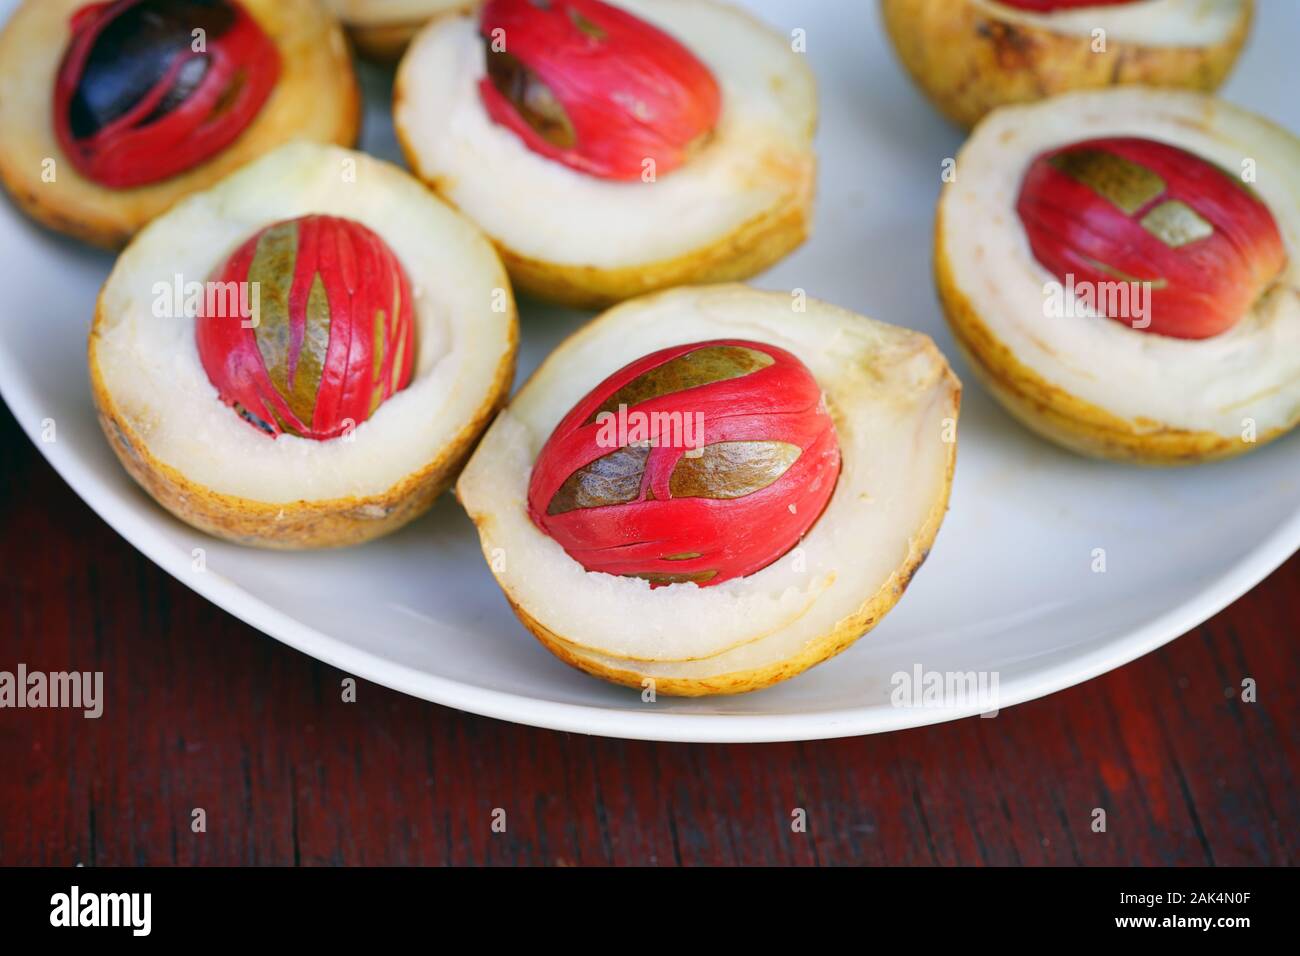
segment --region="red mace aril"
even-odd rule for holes
[[[162,180],[197,166],[233,142],[252,121],[273,90],[280,74],[280,55],[274,43],[236,0],[112,0],[80,8],[71,18],[71,37],[55,80],[53,119],[58,142],[78,171],[95,182],[113,188],[129,188]]]
[[[208,296],[226,305],[204,312],[195,325],[201,363],[222,399],[253,425],[272,436],[287,433],[317,440],[333,439],[368,419],[384,400],[407,385],[412,377],[415,337],[411,288],[406,273],[386,243],[366,226],[348,219],[314,215],[271,225],[250,238],[230,258],[210,285],[220,296]]]
[[[795,356],[774,346],[745,340],[718,340],[666,348],[625,366],[598,385],[563,418],[539,454],[530,481],[528,503],[531,520],[588,570],[644,578],[656,586],[689,581],[707,587],[761,570],[794,547],[822,513],[835,487],[841,464],[837,438],[817,381]]]
[[[1146,315],[1118,314],[1115,305],[1131,301],[1130,295],[1092,295],[1100,311],[1139,330],[1185,339],[1202,339],[1222,333],[1240,321],[1277,278],[1286,265],[1286,252],[1276,223],[1267,206],[1242,182],[1215,165],[1176,147],[1138,137],[1088,140],[1042,154],[1032,162],[1022,184],[1017,210],[1037,261],[1069,288],[1104,291],[1119,284],[1150,283],[1132,291],[1146,298]]]
[[[480,27],[487,58],[487,74],[479,88],[490,118],[515,132],[533,151],[590,175],[619,180],[642,178],[652,159],[655,176],[677,169],[705,141],[717,123],[721,107],[720,89],[708,68],[676,39],[632,14],[596,0],[490,0],[483,9]]]

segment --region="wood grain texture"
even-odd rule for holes
[[[1100,679],[998,715],[888,735],[825,742],[761,745],[682,745],[618,741],[530,729],[456,712],[360,682],[356,704],[340,701],[341,674],[258,633],[193,594],[139,555],[84,506],[44,462],[4,409],[0,419],[0,669],[103,670],[108,708],[97,722],[63,710],[0,710],[0,864],[659,864],[1296,864],[1300,813],[1298,781],[1300,558],[1293,559],[1236,605],[1174,643]],[[1259,703],[1240,702],[1242,677],[1258,680]],[[207,833],[190,832],[191,810],[207,812]],[[1089,829],[1096,806],[1107,810],[1107,833]],[[793,809],[806,810],[808,832],[791,832]],[[492,811],[506,809],[507,833],[492,833]]]

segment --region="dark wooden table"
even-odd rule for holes
[[[532,729],[459,713],[361,682],[357,703],[340,702],[341,674],[252,630],[172,580],[116,535],[63,484],[0,406],[0,670],[103,670],[109,705],[98,721],[67,710],[0,710],[0,864],[873,864],[1290,864],[1298,862],[1300,675],[1300,557],[1292,560],[1233,607],[1174,643],[1103,678],[998,715],[888,735],[801,744],[684,745],[618,741]],[[1258,703],[1240,701],[1242,678],[1258,681]],[[807,833],[791,832],[794,809],[806,811]],[[1093,832],[1094,808],[1106,810],[1106,833]],[[190,828],[195,808],[206,811],[206,833]],[[505,809],[506,832],[492,832],[496,808]]]

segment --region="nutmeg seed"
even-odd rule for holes
[[[327,216],[309,216],[270,225],[245,242],[228,260],[215,280],[224,291],[246,283],[243,300],[255,304],[249,314],[202,314],[195,325],[200,360],[222,399],[253,425],[273,437],[285,433],[318,440],[335,438],[369,418],[384,400],[410,383],[414,367],[415,335],[411,287],[404,269],[382,238],[357,221]]]
[[[1081,142],[1041,154],[1031,162],[1022,184],[1016,208],[1037,261],[1068,287],[1097,289],[1124,283],[1144,292],[1146,315],[1119,314],[1114,304],[1130,298],[1094,295],[1094,300],[1111,302],[1106,314],[1139,330],[1180,338],[1199,339],[1221,334],[1245,317],[1286,266],[1286,252],[1275,219],[1266,205],[1240,180],[1198,156],[1168,144],[1139,138],[1106,138]]]
[[[82,7],[71,18],[71,37],[56,76],[53,123],[60,145],[78,171],[100,185],[122,189],[160,181],[195,167],[234,141],[251,123],[275,87],[281,71],[278,48],[237,0],[111,0]]]
[[[809,370],[791,353],[767,344],[740,340],[719,340],[678,346],[653,353],[615,372],[578,402],[554,430],[535,463],[528,491],[529,513],[534,523],[588,570],[645,578],[654,586],[690,581],[704,587],[756,572],[788,552],[818,519],[834,491],[840,468],[839,444],[819,387]]]
[[[480,20],[488,71],[479,88],[490,118],[515,132],[531,150],[590,175],[621,180],[668,173],[682,165],[706,140],[717,123],[721,107],[720,89],[710,70],[679,41],[631,13],[595,0],[488,0]]]

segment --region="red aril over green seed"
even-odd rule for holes
[[[1107,314],[1140,330],[1178,338],[1201,339],[1220,334],[1241,321],[1286,267],[1286,250],[1272,212],[1244,182],[1198,156],[1168,144],[1141,138],[1106,138],[1080,142],[1044,153],[1032,161],[1022,183],[1017,210],[1037,262],[1070,288],[1109,289],[1119,282],[1145,291],[1147,316]],[[1131,297],[1093,295],[1094,301],[1125,302]]]
[[[794,547],[820,517],[836,485],[841,461],[836,433],[816,380],[799,359],[781,348],[746,340],[718,340],[666,348],[627,365],[596,386],[561,420],[537,458],[529,484],[528,503],[531,520],[588,570],[644,578],[658,586],[689,581],[705,587],[761,570]]]
[[[517,134],[532,151],[596,177],[620,180],[642,178],[649,169],[661,176],[681,166],[707,139],[718,122],[721,106],[720,88],[709,69],[677,39],[630,13],[597,0],[488,0],[480,20],[488,72],[479,87],[489,117]]]
[[[111,0],[82,7],[71,18],[71,37],[55,79],[53,124],[59,144],[79,173],[102,186],[125,189],[164,180],[199,165],[232,143],[252,122],[278,82],[281,67],[279,49],[237,0]]]
[[[411,288],[405,271],[384,240],[363,224],[344,218],[314,215],[269,225],[241,245],[214,278],[215,288],[247,290],[242,299],[252,303],[251,316],[238,309],[200,316],[195,329],[201,362],[222,399],[253,425],[273,437],[285,433],[318,440],[334,439],[367,420],[385,400],[411,382],[415,355],[415,324]]]

